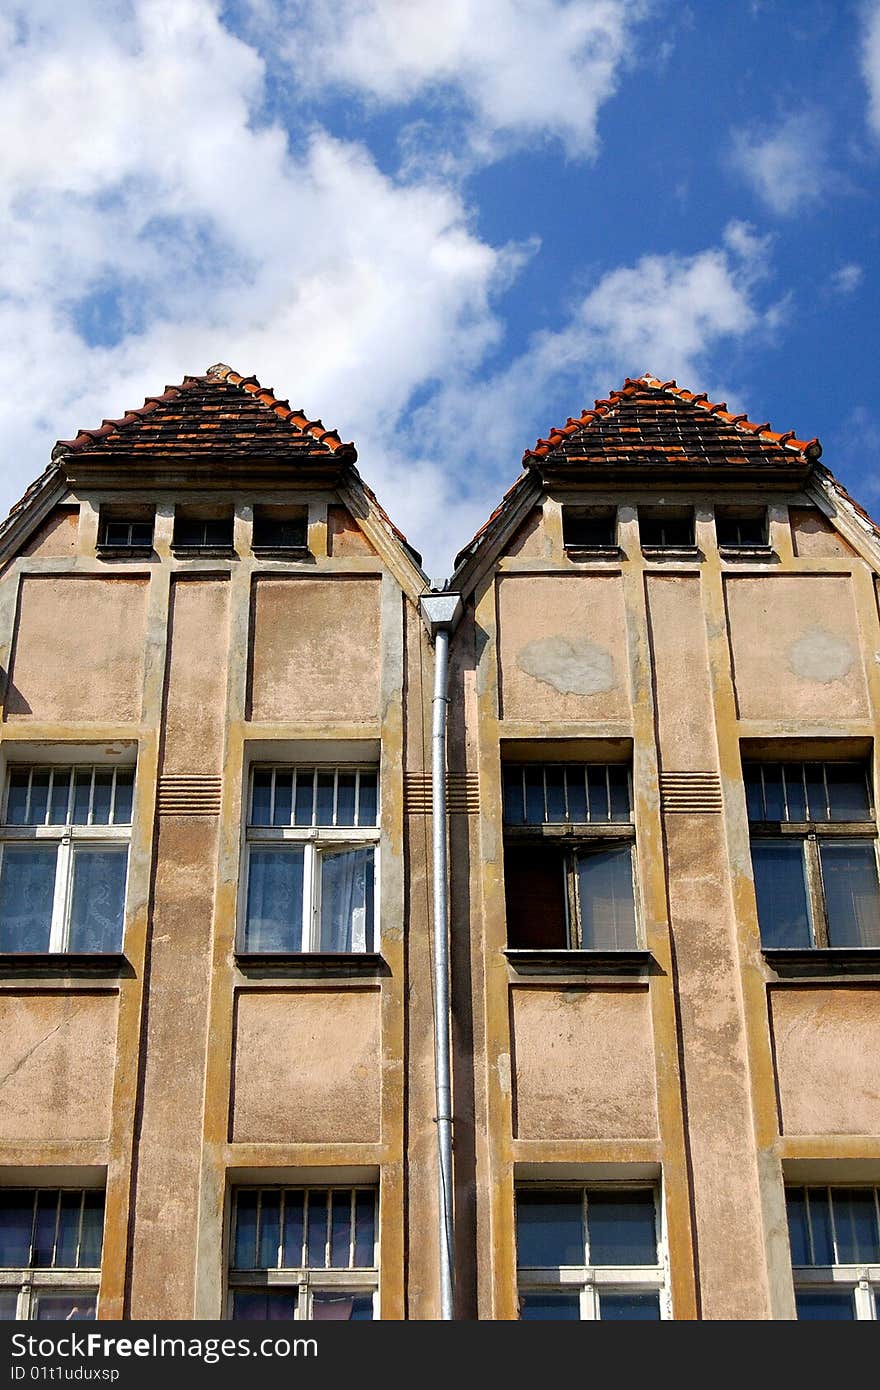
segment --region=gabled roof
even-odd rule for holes
[[[198,459],[224,452],[242,460],[250,456],[283,456],[290,460],[354,462],[358,454],[353,443],[343,443],[335,430],[326,430],[321,420],[310,420],[303,410],[291,408],[288,401],[278,399],[271,388],[263,388],[255,376],[244,377],[221,362],[209,368],[203,376],[186,376],[179,385],[166,387],[162,395],[147,398],[142,406],[117,419],[105,419],[96,430],[80,430],[74,439],[58,441],[51,456],[54,460],[73,455],[79,460],[139,457]]]
[[[744,414],[731,414],[724,402],[710,403],[705,393],[697,394],[679,387],[674,380],[663,382],[647,373],[639,379],[627,378],[622,387],[552,432],[524,454],[523,465],[529,467],[563,464],[607,466],[716,467],[736,466],[771,467],[815,460],[822,454],[818,438],[807,441],[795,437],[795,432],[775,433],[768,423],[754,423]]]

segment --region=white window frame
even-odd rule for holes
[[[15,1321],[32,1321],[36,1311],[39,1295],[45,1292],[56,1294],[83,1294],[94,1295],[97,1304],[100,1292],[101,1264],[82,1268],[75,1266],[56,1267],[52,1266],[39,1266],[0,1267],[0,1293],[16,1292],[17,1297]],[[62,1189],[50,1188],[29,1188],[23,1189],[35,1196],[41,1191],[75,1191],[80,1193],[83,1200],[88,1189],[62,1187]],[[56,1217],[56,1241],[57,1237],[57,1221]]]
[[[123,933],[116,954],[122,953],[128,915],[127,908],[130,862],[129,849],[132,833],[132,820],[117,825],[113,821],[116,799],[117,765],[136,772],[132,764],[109,765],[88,763],[20,764],[11,763],[7,766],[3,802],[3,821],[0,827],[0,873],[6,848],[33,845],[55,845],[57,849],[54,888],[49,940],[46,950],[48,954],[66,954],[69,950],[70,921],[73,899],[75,860],[78,849],[88,847],[126,854],[126,872],[123,893]],[[56,771],[71,773],[67,821],[63,824],[24,825],[6,823],[11,773],[26,771],[50,771],[50,783],[47,798],[47,818],[50,813],[53,779]],[[93,816],[96,772],[112,771],[110,824],[75,823],[72,819],[75,790],[75,773],[90,768],[92,775],[89,798],[88,822]]]
[[[672,1318],[665,1223],[660,1189],[656,1183],[618,1182],[517,1182],[515,1192],[581,1192],[582,1216],[588,1244],[587,1208],[590,1194],[643,1192],[650,1191],[653,1197],[658,1261],[656,1265],[611,1266],[591,1264],[535,1268],[517,1265],[517,1291],[519,1295],[531,1293],[579,1293],[580,1320],[600,1320],[600,1296],[601,1292],[640,1293],[658,1293],[660,1320],[668,1320]]]
[[[240,924],[237,949],[240,954],[264,954],[250,950],[246,943],[247,913],[251,853],[254,848],[279,847],[303,847],[303,892],[300,947],[272,954],[290,954],[321,953],[326,950],[321,944],[321,895],[322,885],[321,858],[324,853],[373,848],[373,911],[372,940],[366,939],[363,949],[344,953],[353,955],[372,954],[379,950],[380,930],[379,887],[380,883],[381,793],[378,763],[269,763],[261,761],[251,764],[247,784],[244,855],[245,869],[241,884],[238,919]],[[334,773],[334,820],[337,814],[338,776],[339,772],[356,774],[356,808],[359,804],[359,776],[363,771],[376,776],[376,823],[362,826],[255,826],[250,824],[253,793],[254,773],[258,771],[299,771]],[[294,780],[293,803],[295,807],[296,785]]]
[[[878,1320],[877,1300],[880,1295],[880,1263],[843,1264],[792,1266],[794,1290],[838,1290],[843,1287],[853,1291],[855,1320]],[[789,1182],[785,1190],[820,1189],[829,1193],[829,1209],[833,1250],[836,1258],[838,1249],[837,1230],[833,1199],[835,1191],[842,1188],[848,1191],[861,1187],[873,1193],[875,1209],[880,1230],[880,1186],[869,1184]],[[810,1218],[808,1205],[807,1219],[809,1225]]]

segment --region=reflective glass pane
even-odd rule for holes
[[[336,823],[340,826],[351,826],[355,824],[355,810],[356,776],[354,772],[339,771],[337,778],[337,812]]]
[[[32,825],[43,825],[47,820],[50,774],[49,768],[36,768],[32,771],[30,805],[28,819],[28,823]]]
[[[312,1307],[311,1314],[312,1320],[373,1320],[373,1297],[368,1294],[357,1294],[316,1290],[312,1296]]]
[[[812,1264],[817,1265],[830,1265],[834,1263],[834,1250],[830,1210],[827,1189],[821,1188],[809,1188],[808,1193],[808,1202],[810,1225],[812,1240]]]
[[[234,1290],[232,1300],[232,1319],[237,1320],[293,1320],[297,1303],[298,1292],[296,1288],[291,1289],[255,1290]]]
[[[127,869],[127,849],[78,848],[74,853],[73,886],[68,949],[72,952],[119,952],[123,939],[125,890]]]
[[[268,826],[271,822],[271,792],[272,774],[270,769],[254,769],[252,780],[252,794],[250,824],[256,826]]]
[[[317,778],[316,825],[323,826],[332,826],[334,809],[334,772],[318,771]]]
[[[827,763],[825,770],[831,821],[866,821],[871,820],[865,769],[861,764],[843,763]]]
[[[118,768],[116,778],[116,791],[114,807],[114,823],[121,825],[131,823],[132,817],[134,768]]]
[[[877,1216],[873,1189],[850,1189],[836,1188],[832,1193],[834,1223],[837,1240],[837,1260],[839,1264],[872,1263],[880,1262],[880,1241],[878,1237]]]
[[[0,1291],[0,1321],[16,1320],[18,1292],[14,1290],[5,1289]]]
[[[67,824],[68,814],[72,769],[55,769],[53,775],[53,782],[51,796],[50,814],[49,819],[52,824]]]
[[[233,1244],[233,1269],[250,1269],[256,1267],[256,1245],[258,1194],[256,1190],[242,1189],[237,1194],[235,1212],[235,1226]]]
[[[855,1320],[853,1292],[840,1290],[814,1290],[798,1289],[796,1293],[796,1302],[797,1316],[799,1320]]]
[[[293,814],[293,770],[286,770],[280,769],[275,771],[275,789],[273,825],[283,827],[287,827],[292,824]]]
[[[507,824],[514,825],[521,825],[524,821],[523,789],[522,782],[522,769],[517,766],[504,766],[503,774],[504,819]]]
[[[375,1256],[375,1193],[368,1191],[358,1191],[356,1195],[355,1218],[355,1235],[354,1266],[360,1268],[373,1267]]]
[[[66,1292],[42,1291],[34,1293],[31,1317],[36,1320],[74,1321],[81,1320],[94,1320],[96,1316],[97,1295],[93,1291],[77,1291]]]
[[[527,766],[524,771],[526,814],[526,821],[530,824],[540,824],[544,822],[545,814],[543,768],[539,766]]]
[[[567,768],[567,788],[569,815],[569,819],[572,823],[579,824],[586,823],[588,819],[585,769],[581,764]]]
[[[136,521],[131,523],[130,530],[130,543],[134,546],[146,546],[152,544],[153,536],[153,521]]]
[[[257,1261],[260,1268],[273,1269],[279,1267],[279,1250],[281,1239],[280,1212],[280,1190],[265,1189],[261,1195],[260,1218]]]
[[[747,806],[748,820],[753,821],[761,821],[766,819],[764,812],[761,770],[760,764],[745,764],[744,769],[744,778]]]
[[[103,1236],[104,1208],[104,1192],[99,1190],[85,1190],[84,1198],[79,1256],[79,1268],[100,1268]]]
[[[786,819],[782,780],[782,770],[780,764],[764,764],[762,768],[764,785],[765,820],[778,822]]]
[[[827,918],[829,945],[835,947],[863,947],[880,945],[880,895],[878,885],[876,853],[873,841],[832,840],[819,840],[819,850]]]
[[[284,1215],[284,1237],[282,1263],[285,1268],[301,1268],[303,1261],[304,1210],[304,1192],[300,1190],[289,1190],[285,1192]]]
[[[751,846],[758,914],[763,947],[809,947],[812,943],[810,928],[802,842],[798,840],[752,840]]]
[[[787,810],[787,820],[795,822],[804,822],[807,818],[806,797],[803,776],[803,765],[799,763],[782,765],[782,769]]]
[[[92,773],[92,768],[80,768],[75,770],[75,781],[73,815],[73,824],[88,824],[91,795]]]
[[[250,849],[246,917],[243,950],[253,952],[294,952],[302,950],[302,920],[304,851],[302,847],[279,849]]]
[[[599,1297],[600,1320],[660,1320],[660,1306],[659,1291],[649,1292],[601,1292]]]
[[[58,1215],[58,1190],[38,1191],[34,1230],[32,1256],[32,1262],[35,1267],[51,1267],[53,1263]]]
[[[7,845],[3,847],[0,869],[0,952],[48,952],[56,872],[57,850],[55,846],[23,846]]]
[[[517,1243],[517,1260],[520,1268],[550,1268],[567,1265],[584,1265],[585,1259],[582,1192],[576,1190],[569,1192],[519,1192],[516,1201]]]
[[[657,1241],[655,1225],[655,1205],[653,1192],[609,1192],[589,1192],[587,1200],[587,1219],[589,1239],[588,1261],[594,1265],[657,1265]]]
[[[61,1191],[61,1197],[55,1260],[56,1267],[65,1268],[76,1268],[77,1256],[82,1198],[82,1191]]]
[[[309,1192],[308,1209],[307,1261],[310,1268],[324,1268],[326,1264],[327,1218],[327,1193],[320,1190]]]
[[[311,825],[313,820],[314,802],[314,783],[315,775],[314,770],[297,769],[296,778],[295,817],[295,825]]]
[[[634,906],[631,852],[628,845],[578,854],[576,858],[578,899],[582,948],[601,950],[635,949],[637,943]]]
[[[546,768],[546,784],[547,820],[551,823],[560,823],[565,821],[566,817],[565,794],[565,771],[562,766],[551,765]]]
[[[362,826],[377,824],[378,808],[378,782],[376,772],[361,771],[359,781],[359,797],[358,824]]]
[[[334,1191],[331,1200],[331,1254],[330,1263],[332,1268],[348,1268],[350,1260],[351,1230],[351,1190]]]
[[[791,1260],[792,1266],[805,1266],[811,1264],[805,1192],[801,1189],[787,1189],[786,1198]]]
[[[828,819],[827,794],[825,785],[823,765],[816,763],[806,763],[804,767],[807,795],[809,819],[815,821],[823,821]]]
[[[319,857],[321,876],[321,902],[319,950],[330,952],[360,952],[371,950],[373,945],[373,904],[374,850],[370,847],[335,851],[323,850]]]
[[[596,765],[588,767],[587,772],[589,803],[588,817],[591,822],[606,822],[609,817],[609,805],[606,767]]]
[[[520,1294],[520,1320],[580,1320],[579,1297],[577,1293],[559,1293],[530,1292]]]
[[[11,824],[22,825],[27,823],[27,809],[29,778],[29,771],[25,769],[11,771],[9,775],[8,794],[6,812],[6,823]]]
[[[92,820],[92,824],[109,824],[112,798],[113,773],[111,769],[96,769],[94,776],[94,786]]]
[[[610,765],[608,769],[608,775],[610,790],[610,800],[611,820],[618,822],[629,822],[630,816],[629,777],[627,766],[621,765]]]
[[[34,1211],[34,1194],[32,1190],[0,1189],[0,1267],[10,1268],[23,1267],[29,1264],[31,1239]]]

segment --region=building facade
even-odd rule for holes
[[[434,1319],[440,1310],[435,1041],[448,1024],[451,1038],[455,1310],[460,1319],[877,1318],[880,1286],[880,927],[875,800],[880,667],[878,530],[819,462],[819,443],[776,433],[672,384],[641,377],[537,444],[502,504],[456,560],[446,751],[451,1018],[435,1008],[431,744],[434,649],[421,604],[430,587],[418,558],[355,470],[355,449],[256,382],[220,365],[63,444],[0,531],[0,662],[4,671],[0,856],[0,1313],[3,1317]]]

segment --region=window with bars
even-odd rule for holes
[[[378,1266],[376,1221],[377,1189],[369,1187],[240,1187],[233,1196],[229,1284],[231,1318],[246,1320],[374,1320],[378,1287]]]
[[[744,771],[757,906],[762,942],[765,948],[855,948],[880,946],[880,897],[878,882],[876,822],[869,774],[864,762],[771,762],[744,763]]]
[[[718,507],[715,513],[716,536],[718,545],[723,549],[751,549],[768,546],[767,508],[730,508]]]
[[[244,953],[363,953],[375,950],[378,842],[378,771],[374,766],[256,766],[251,770],[246,845],[247,870],[240,949]]]
[[[505,884],[509,948],[518,949],[630,950],[639,948],[634,879],[634,837],[629,770],[625,764],[530,764],[506,764],[503,769],[505,844]]]
[[[651,1187],[575,1186],[518,1188],[516,1196],[517,1258],[520,1320],[658,1320],[668,1316],[664,1262],[661,1249],[656,1193]]]
[[[12,766],[8,770],[0,835],[0,951],[11,953],[118,953],[122,948],[129,844],[131,831],[134,776],[133,766]]]
[[[234,543],[234,519],[232,513],[215,517],[201,517],[189,515],[178,510],[175,515],[172,544],[175,550],[195,552],[202,550],[232,550]]]
[[[880,1189],[874,1187],[799,1186],[786,1188],[790,1246],[798,1320],[877,1320],[880,1316]]]
[[[693,508],[679,508],[675,507],[659,508],[638,507],[638,516],[640,543],[644,550],[681,549],[693,549],[695,545],[694,515]]]
[[[100,1272],[104,1211],[104,1191],[89,1189],[28,1189],[0,1188],[0,1320],[86,1320],[95,1318]]]

